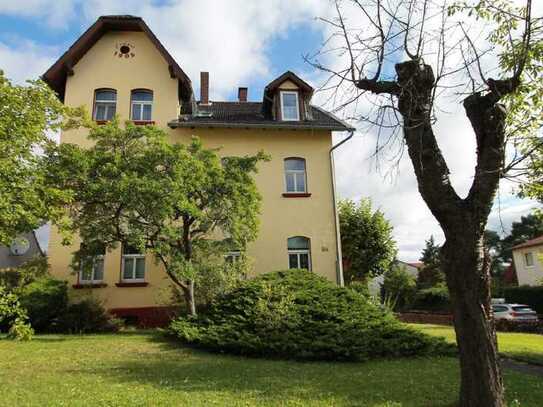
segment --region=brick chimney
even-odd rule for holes
[[[246,87],[239,87],[238,90],[238,98],[239,102],[247,102],[248,88]]]
[[[209,104],[209,72],[201,72],[200,75],[200,103],[205,105]]]

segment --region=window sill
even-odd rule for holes
[[[107,284],[103,283],[91,283],[93,284],[87,283],[78,283],[71,286],[75,289],[87,289],[102,288],[107,287]]]
[[[110,122],[110,120],[94,120],[97,125],[104,125]]]
[[[148,283],[146,282],[119,282],[121,283],[116,283],[116,286],[119,287],[144,287],[148,286]]]
[[[132,123],[135,125],[155,125],[155,121],[149,120],[150,121],[144,120],[132,120]]]
[[[286,198],[304,198],[311,197],[311,193],[283,193],[282,196]]]

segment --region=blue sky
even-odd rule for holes
[[[325,77],[304,63],[302,55],[316,51],[329,33],[326,26],[314,18],[333,14],[333,9],[327,0],[276,0],[258,1],[236,0],[223,1],[213,0],[0,0],[0,66],[10,78],[19,83],[42,74],[101,14],[130,14],[142,16],[157,36],[192,79],[198,93],[199,71],[210,71],[210,97],[216,100],[235,100],[238,86],[249,86],[249,100],[261,101],[263,87],[286,70],[293,70],[315,86],[320,85]],[[439,227],[419,196],[410,161],[405,158],[400,162],[397,175],[391,179],[376,171],[371,157],[375,146],[375,133],[359,131],[352,140],[338,151],[335,159],[338,188],[341,197],[356,199],[369,197],[393,224],[401,259],[408,261],[417,259],[426,239],[433,233],[439,242],[444,238]],[[475,156],[474,138],[461,105],[447,106],[447,114],[439,118],[436,128],[440,145],[451,170],[453,184],[461,193],[467,191],[472,178]],[[495,230],[508,229],[512,221],[529,212],[537,203],[516,198],[513,185],[503,183],[488,225]],[[338,133],[336,140],[345,136]]]

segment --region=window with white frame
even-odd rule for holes
[[[153,92],[148,90],[134,90],[131,94],[131,120],[136,121],[152,121],[152,115]]]
[[[305,159],[299,158],[288,158],[284,160],[285,173],[286,191],[288,193],[307,193],[306,178],[306,166]]]
[[[123,245],[122,264],[122,282],[145,282],[145,255],[141,253],[138,249],[126,244]]]
[[[79,282],[82,284],[91,284],[102,283],[104,276],[104,261],[105,251],[101,251],[101,252],[93,256],[89,256],[81,260],[79,278]]]
[[[291,269],[304,269],[311,270],[310,240],[308,238],[299,236],[289,238],[287,243],[288,247],[289,267]]]
[[[108,121],[113,119],[116,113],[116,109],[117,97],[116,91],[111,89],[104,89],[95,91],[94,110],[94,120],[99,121]]]
[[[528,252],[524,254],[525,264],[526,267],[531,267],[534,265],[534,261],[533,254],[532,252]]]
[[[241,257],[241,252],[239,251],[230,251],[232,252],[228,252],[224,257],[225,261],[225,263],[233,265],[239,262]]]
[[[280,91],[281,111],[281,116],[283,121],[296,121],[300,120],[299,104],[298,97],[298,92],[294,91]]]

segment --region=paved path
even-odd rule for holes
[[[502,358],[501,361],[502,365],[504,368],[512,370],[523,373],[535,375],[543,377],[543,366],[529,364],[517,361],[510,359]]]

